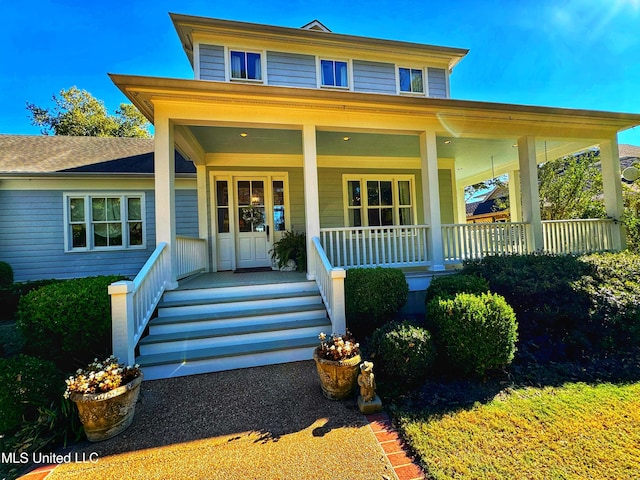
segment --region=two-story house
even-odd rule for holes
[[[156,250],[134,281],[110,286],[114,309],[114,350],[124,361],[135,361],[137,346],[147,379],[309,358],[320,330],[345,331],[343,279],[348,268],[382,265],[404,268],[413,289],[425,288],[420,279],[466,259],[491,254],[546,250],[561,253],[623,248],[624,236],[615,220],[542,222],[539,211],[536,166],[545,160],[598,146],[601,152],[606,210],[611,219],[620,218],[622,208],[617,132],[640,124],[640,115],[459,100],[451,97],[449,77],[468,50],[332,33],[317,20],[299,29],[171,14],[179,39],[195,73],[193,80],[111,74],[113,81],[155,126],[153,208]],[[508,173],[511,222],[466,225],[464,186]],[[270,267],[272,245],[288,230],[307,233],[307,272],[282,288],[284,279],[256,280],[261,272],[233,277],[224,272]],[[177,206],[175,150],[195,165],[198,239],[179,236],[181,210]],[[149,324],[151,335],[141,338],[159,300],[160,316]],[[195,271],[208,273],[195,281],[177,282]],[[74,195],[66,195],[66,212],[76,206]]]

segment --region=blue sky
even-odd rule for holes
[[[79,2],[75,0],[36,0],[28,2],[5,2],[0,40],[4,46],[0,72],[0,133],[39,134],[39,128],[31,126],[25,102],[48,107],[52,95],[74,85],[103,100],[111,113],[126,99],[108,78],[107,72],[183,78],[194,77],[167,13],[172,12],[298,28],[316,18],[334,32],[471,49],[470,53],[456,68],[451,79],[452,97],[462,99],[636,113],[640,111],[640,0],[546,0],[509,2],[505,0],[389,1],[312,2],[299,0],[247,1],[146,0]],[[619,135],[619,142],[640,145],[640,127]]]

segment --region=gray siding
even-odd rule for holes
[[[353,71],[354,90],[358,92],[365,92],[391,94],[396,94],[396,85],[395,66],[392,64],[356,60],[352,61]]]
[[[428,84],[429,96],[433,98],[447,98],[446,79],[446,73],[445,69],[435,68],[428,68]]]
[[[224,48],[220,46],[205,45],[201,44],[199,48],[200,50],[200,79],[206,80],[225,81],[224,54]]]
[[[441,224],[454,224],[454,207],[453,198],[452,175],[451,170],[445,169],[439,169],[438,172],[439,183]]]
[[[317,87],[315,56],[269,51],[267,54],[267,81],[269,85],[313,88]]]
[[[14,191],[0,190],[0,260],[9,263],[14,270],[16,282],[52,278],[69,278],[113,274],[135,276],[155,248],[155,212],[153,191],[145,191],[146,217],[146,249],[137,249],[91,252],[73,252],[65,253],[64,242],[64,199],[62,191]],[[197,236],[197,197],[195,191],[176,191],[177,217],[177,234]]]

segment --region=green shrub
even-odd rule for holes
[[[446,298],[455,297],[456,294],[461,293],[480,294],[489,292],[489,283],[483,278],[478,276],[456,273],[457,274],[433,277],[426,291],[425,304],[428,304],[432,299],[437,297],[442,298]]]
[[[111,325],[110,298],[108,294],[108,285],[123,278],[118,276],[97,277],[67,280],[54,283],[32,291],[20,300],[17,324],[25,340],[25,350],[54,361],[65,370],[71,370],[76,366],[84,365],[95,357],[103,356],[111,351]]]
[[[3,261],[0,261],[0,287],[10,287],[13,283],[14,277],[14,273],[11,265]]]
[[[47,407],[55,399],[60,398],[64,390],[64,381],[61,373],[52,362],[38,358],[24,355],[20,355],[5,359],[0,359],[0,404],[0,434],[5,434],[13,431],[21,425],[23,420],[28,422],[37,418],[39,407]]]
[[[403,272],[398,269],[377,267],[375,268],[357,268],[348,270],[345,280],[345,306],[348,328],[358,338],[364,338],[372,333],[377,328],[395,317],[396,313],[406,304],[408,297],[408,285]]]
[[[306,271],[307,267],[306,240],[306,234],[303,232],[297,233],[293,231],[285,231],[279,241],[275,242],[271,251],[272,259],[278,262],[278,267],[282,267],[286,265],[289,260],[295,260],[297,267],[297,271]]]
[[[575,283],[576,291],[585,295],[590,300],[589,319],[582,327],[582,332],[601,348],[605,350],[624,349],[636,346],[640,343],[640,255],[626,252],[597,254],[581,257],[582,261],[589,266],[591,271]]]
[[[7,287],[0,287],[0,304],[4,306],[0,311],[0,320],[15,320],[20,299],[29,292],[42,286],[57,282],[57,280],[48,279],[50,280],[41,280],[17,283],[15,283]]]
[[[517,324],[514,312],[502,296],[489,293],[478,295],[462,293],[457,295],[452,299],[433,299],[428,306],[428,315],[438,328],[436,341],[442,348],[451,367],[465,374],[483,376],[490,370],[509,365],[514,357],[517,334]]]
[[[431,336],[429,331],[405,320],[400,323],[396,322],[390,322],[374,331],[370,343],[371,357],[374,363],[374,369],[381,391],[388,394],[392,392],[397,393],[405,392],[418,385],[425,380],[433,364],[435,357],[435,351]]]

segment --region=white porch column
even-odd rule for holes
[[[422,132],[420,136],[421,164],[421,172],[423,199],[424,223],[430,226],[429,233],[431,252],[432,270],[441,271],[445,269],[444,260],[440,206],[438,167],[436,136],[435,132]]]
[[[526,136],[518,139],[518,146],[520,173],[521,179],[522,213],[522,221],[528,223],[527,234],[527,240],[529,251],[540,251],[544,248],[544,244],[539,199],[535,137],[533,136]]]
[[[620,220],[624,212],[622,193],[621,172],[617,135],[613,135],[611,138],[601,141],[600,146],[600,151],[604,196],[605,209],[608,216],[618,221]],[[626,248],[626,235],[623,223],[617,223],[616,227],[613,231],[613,243],[612,248],[615,250],[621,250]]]
[[[209,216],[206,191],[207,186],[206,169],[206,165],[195,165],[196,169],[197,191],[198,215],[199,238],[206,240],[208,251],[211,252],[211,243],[209,237]],[[206,265],[206,272],[209,272],[211,268],[210,261]]]
[[[303,143],[303,165],[304,187],[305,217],[305,221],[307,248],[307,252],[310,252],[313,247],[312,241],[313,237],[320,237],[319,201],[318,184],[317,159],[316,130],[315,125],[305,124],[302,129]],[[307,262],[307,278],[311,280],[315,278],[315,267],[314,262]]]
[[[174,128],[169,118],[157,114],[155,118],[154,153],[155,189],[156,245],[166,241],[169,251],[170,265],[168,265],[169,279],[168,289],[177,288],[178,284],[176,279],[177,273],[177,257],[175,256],[176,234],[175,211],[175,157]]]
[[[520,171],[518,170],[513,170],[508,173],[509,200],[510,218],[511,222],[521,222],[522,220],[521,186]]]

